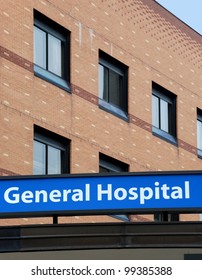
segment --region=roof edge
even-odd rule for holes
[[[143,4],[147,5],[150,8],[156,13],[157,13],[177,28],[179,29],[193,40],[202,45],[202,35],[194,29],[179,18],[155,0],[151,1],[145,0],[141,0]]]

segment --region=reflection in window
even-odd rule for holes
[[[107,102],[112,104],[120,108],[122,108],[123,104],[122,105],[123,95],[123,76],[107,68],[102,65],[99,65],[99,78],[100,76],[99,85],[100,85],[99,90],[99,97]]]
[[[169,133],[169,128],[170,124],[169,123],[169,112],[168,107],[169,109],[169,103],[166,101],[154,95],[152,97],[152,125],[168,133]]]
[[[62,26],[48,18],[39,12],[34,9],[34,71],[35,75],[52,83],[66,90],[70,90],[70,54],[70,32]]]
[[[176,96],[172,93],[158,85],[154,83],[153,82],[152,93],[152,130],[154,134],[174,144],[177,144],[176,133]]]
[[[45,69],[46,69],[46,33],[40,29],[35,26],[34,29],[34,63],[39,66]]]
[[[48,174],[58,174],[62,173],[61,167],[62,159],[61,154],[61,150],[50,146],[48,146]]]
[[[34,174],[37,175],[45,175],[46,173],[46,145],[37,141],[34,141]]]
[[[197,120],[197,145],[198,149],[202,150],[202,121],[201,120]]]
[[[69,152],[69,140],[66,139],[56,134],[41,128],[36,127],[34,135],[34,154],[33,171],[34,175],[60,174],[69,172],[69,162],[68,158]]]
[[[62,172],[61,167],[62,159],[61,154],[61,150],[51,146],[47,144],[41,143],[36,140],[34,140],[34,174],[36,175],[55,174],[61,174]]]
[[[202,110],[198,109],[197,110],[197,146],[198,156],[202,157]]]
[[[53,73],[59,76],[62,76],[62,41],[53,36],[49,34],[48,35],[48,70]]]
[[[106,54],[101,51],[99,53],[100,57],[99,58],[99,103],[100,107],[117,115],[126,119],[127,119],[127,110],[128,102],[127,85],[128,81],[127,79],[128,67],[125,65]]]
[[[51,72],[61,77],[64,76],[62,72],[62,44],[61,40],[57,38],[52,35],[48,34],[35,26],[34,29],[34,63],[42,68]],[[48,60],[47,58],[48,55]]]

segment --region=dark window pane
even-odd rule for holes
[[[176,96],[171,92],[154,83],[153,82],[152,93],[152,124],[153,126],[152,130],[155,135],[158,135],[166,140],[174,144],[177,144],[176,133]]]
[[[40,29],[35,26],[34,29],[34,63],[39,66],[45,69],[46,69],[46,33]]]
[[[100,154],[99,168],[99,172],[101,173],[110,172],[128,172],[128,164],[125,163],[110,157],[102,154]]]
[[[114,71],[110,71],[109,74],[109,102],[114,105],[120,108],[122,107],[123,103],[123,97],[122,99],[123,92],[122,87],[123,89],[123,77],[115,72]]]
[[[127,75],[128,71],[128,67],[107,54],[106,54],[101,51],[99,53],[100,57],[99,58],[99,99],[100,97],[99,103],[100,107],[116,115],[125,118],[123,119],[128,119],[127,111],[128,97],[127,91],[128,87],[127,82],[128,84],[128,77]]]
[[[99,64],[99,98],[104,99],[104,66],[103,66]]]
[[[107,102],[109,102],[109,70],[105,67],[103,65],[99,65],[99,97]]]
[[[113,172],[111,170],[107,168],[100,165],[99,168],[99,173],[108,173]]]
[[[109,94],[110,96],[109,89],[109,82],[110,84],[109,77],[109,72],[108,68],[104,67],[104,86],[103,99],[108,102],[109,102]]]
[[[123,76],[113,71],[102,65],[99,65],[99,97],[107,102],[120,108],[124,108],[123,86]]]
[[[46,173],[46,145],[35,140],[34,143],[34,175],[45,175]]]
[[[34,154],[33,158],[34,162],[34,166],[33,170],[34,174],[42,175],[51,174],[60,174],[69,172],[69,140],[55,133],[37,126],[34,126]]]

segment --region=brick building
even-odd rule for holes
[[[54,0],[16,1],[8,0],[1,3],[1,41],[0,52],[1,56],[0,73],[0,175],[56,174],[61,173],[91,173],[117,171],[128,171],[132,172],[151,171],[200,170],[202,166],[202,37],[154,1],[150,0],[126,1],[122,0],[66,1]],[[98,217],[62,217],[59,222],[98,221],[117,221],[115,217],[102,216]],[[42,219],[31,219],[25,218],[17,220],[1,220],[1,224],[51,222],[50,218]],[[198,220],[200,215],[180,215],[180,220]],[[130,219],[137,221],[154,219],[150,216],[135,216]],[[168,218],[167,214],[155,217],[161,219]],[[177,219],[173,215],[170,219]]]

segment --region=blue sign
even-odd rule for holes
[[[128,213],[151,213],[157,211],[173,211],[190,212],[202,210],[202,172],[186,172],[138,173],[128,173],[108,175],[95,174],[81,175],[37,176],[21,177],[0,177],[0,216],[26,216],[27,214],[36,215],[57,214],[61,213],[67,215],[108,213],[109,214],[115,213],[119,214]]]

